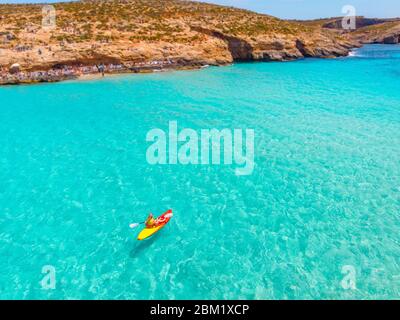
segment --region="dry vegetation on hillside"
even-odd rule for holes
[[[273,17],[235,8],[197,2],[172,0],[87,0],[85,1],[53,4],[57,12],[56,20],[57,28],[53,30],[42,28],[42,5],[0,5],[0,45],[3,51],[9,51],[9,57],[0,54],[0,64],[8,65],[14,62],[31,67],[50,66],[56,63],[68,63],[72,61],[93,61],[107,57],[123,62],[156,59],[165,57],[180,58],[186,61],[199,61],[203,63],[218,64],[230,62],[234,59],[277,60],[288,60],[304,56],[332,56],[346,54],[349,44],[338,35],[329,31],[324,31],[319,27],[281,20]],[[18,52],[17,47],[23,48]]]
[[[51,33],[51,41],[60,41],[75,42],[93,40],[113,40],[127,37],[132,41],[171,41],[192,42],[199,39],[190,36],[190,25],[197,25],[206,26],[233,36],[256,36],[261,34],[272,33],[292,35],[311,30],[299,24],[280,20],[272,17],[234,8],[217,6],[208,4],[171,0],[110,0],[108,1],[87,1],[55,4],[57,15],[57,30]],[[41,28],[42,14],[42,5],[0,5],[0,12],[2,31],[10,31],[18,34],[27,30],[37,31]]]
[[[360,16],[356,18],[356,30],[344,30],[342,27],[342,19],[344,18],[339,17],[298,22],[304,25],[330,29],[353,41],[363,43],[383,43],[387,42],[391,43],[395,43],[397,37],[397,41],[400,42],[400,18],[385,19],[373,18],[368,18]]]

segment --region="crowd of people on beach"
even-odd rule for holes
[[[70,70],[51,69],[47,71],[38,71],[26,72],[22,71],[14,73],[11,73],[6,70],[0,70],[0,84],[17,83],[42,82],[40,81],[57,81],[70,78],[74,78],[74,73]]]
[[[117,63],[88,65],[64,65],[56,66],[49,70],[45,71],[24,71],[12,72],[7,68],[0,66],[0,84],[24,83],[35,82],[49,82],[77,78],[83,75],[96,74],[102,74],[103,76],[107,73],[114,73],[134,71],[147,68],[161,68],[172,65],[174,62],[168,59],[168,60],[153,61],[147,62],[136,62],[126,65]]]

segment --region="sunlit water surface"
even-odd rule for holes
[[[98,80],[0,88],[0,299],[25,299],[148,299],[219,299],[400,298],[400,46],[369,46],[356,52],[353,57],[330,60],[306,60],[288,63],[249,63],[205,70],[111,77]],[[178,165],[152,166],[146,162],[146,133],[153,128],[168,129],[168,121],[177,121],[180,129],[238,128],[255,130],[255,169],[251,176],[235,176],[235,165]],[[130,230],[129,223],[142,221],[149,212],[160,214],[171,207],[176,215],[167,227],[150,240],[142,242],[135,240],[140,229]],[[56,269],[56,287],[52,291],[41,288],[42,268],[48,264]],[[356,290],[346,290],[344,265],[355,269]]]

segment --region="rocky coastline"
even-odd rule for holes
[[[26,71],[16,70],[12,72],[9,70],[0,69],[0,85],[34,84],[39,83],[47,83],[78,79],[93,76],[103,77],[107,75],[130,73],[149,73],[173,70],[183,70],[200,69],[207,66],[203,64],[194,62],[191,63],[185,62],[178,63],[172,62],[154,61],[147,63],[115,64],[85,65],[80,64],[72,66],[64,65],[58,65],[54,68],[38,71]]]
[[[162,63],[158,64],[153,62],[139,64],[133,63],[129,63],[113,65],[104,65],[104,70],[102,71],[97,64],[93,65],[84,65],[80,64],[79,66],[61,65],[57,62],[57,67],[51,67],[51,68],[36,66],[37,71],[22,71],[21,69],[15,72],[10,72],[10,68],[0,68],[0,85],[7,85],[30,84],[58,82],[69,80],[75,80],[90,75],[104,76],[113,74],[136,73],[148,73],[178,70],[192,70],[201,69],[210,66],[225,66],[235,62],[255,61],[262,62],[285,62],[292,61],[309,57],[326,58],[332,58],[346,56],[350,53],[350,48],[339,51],[328,51],[321,49],[317,55],[308,54],[300,51],[301,54],[296,53],[292,54],[283,51],[281,52],[263,52],[260,56],[244,59],[235,59],[228,61],[215,62],[198,60],[192,61],[181,61],[176,63],[166,64]]]
[[[126,48],[124,44],[112,44],[113,51],[110,55],[110,46],[98,46],[88,54],[82,48],[76,47],[72,44],[68,46],[65,45],[57,49],[49,46],[26,47],[21,50],[20,44],[13,48],[3,49],[3,58],[6,51],[6,58],[0,61],[0,85],[31,84],[43,82],[55,82],[78,79],[86,75],[102,75],[124,73],[146,73],[175,70],[199,69],[206,66],[222,66],[237,62],[249,62],[253,61],[266,62],[284,62],[307,58],[333,58],[347,56],[357,44],[347,41],[334,41],[322,36],[321,41],[311,42],[304,36],[300,37],[265,39],[250,39],[243,37],[227,35],[217,31],[200,28],[191,28],[207,37],[207,42],[193,48],[186,46],[170,44],[140,44],[135,48]],[[147,52],[136,53],[141,50],[141,45]],[[130,50],[132,54],[125,55],[126,50]]]
[[[290,61],[306,58],[333,58],[347,56],[353,48],[359,47],[366,43],[373,42],[370,33],[368,39],[364,30],[347,33],[335,29],[336,22],[322,20],[317,23],[313,22],[286,21],[270,16],[230,7],[226,7],[196,2],[171,0],[157,1],[129,0],[110,0],[106,1],[92,0],[67,3],[58,3],[54,5],[57,15],[57,24],[52,28],[44,28],[41,23],[42,15],[42,5],[0,5],[0,85],[51,82],[76,79],[86,75],[100,75],[120,73],[145,73],[169,70],[190,69],[197,69],[208,65],[221,66],[241,61]],[[372,34],[379,36],[386,35],[382,41],[388,43],[397,43],[398,37],[379,31]],[[368,28],[381,21],[367,21],[364,28]],[[24,15],[24,25],[19,21]],[[395,20],[386,23],[397,24]]]
[[[205,59],[199,58],[192,60],[185,58],[174,60],[168,59],[164,61],[158,60],[138,62],[127,61],[108,64],[101,61],[101,57],[98,61],[83,64],[78,61],[66,62],[58,62],[51,66],[47,64],[41,66],[36,64],[33,70],[31,66],[22,67],[18,64],[14,64],[0,67],[0,85],[31,84],[46,82],[55,82],[78,79],[86,75],[101,75],[127,73],[148,73],[175,70],[190,70],[199,69],[209,66],[222,66],[237,62],[254,61],[267,62],[278,61],[282,62],[289,61],[311,57],[320,58],[331,58],[347,56],[352,48],[352,46],[347,47],[343,46],[332,48],[315,48],[314,51],[308,51],[301,41],[297,41],[295,49],[290,49],[280,48],[278,43],[276,48],[254,52],[250,50],[246,51],[242,48],[236,48],[236,50],[241,50],[241,53],[231,59]]]

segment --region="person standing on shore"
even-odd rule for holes
[[[101,65],[97,66],[99,73],[100,71],[103,77],[104,77],[105,68],[104,64],[99,64]]]

